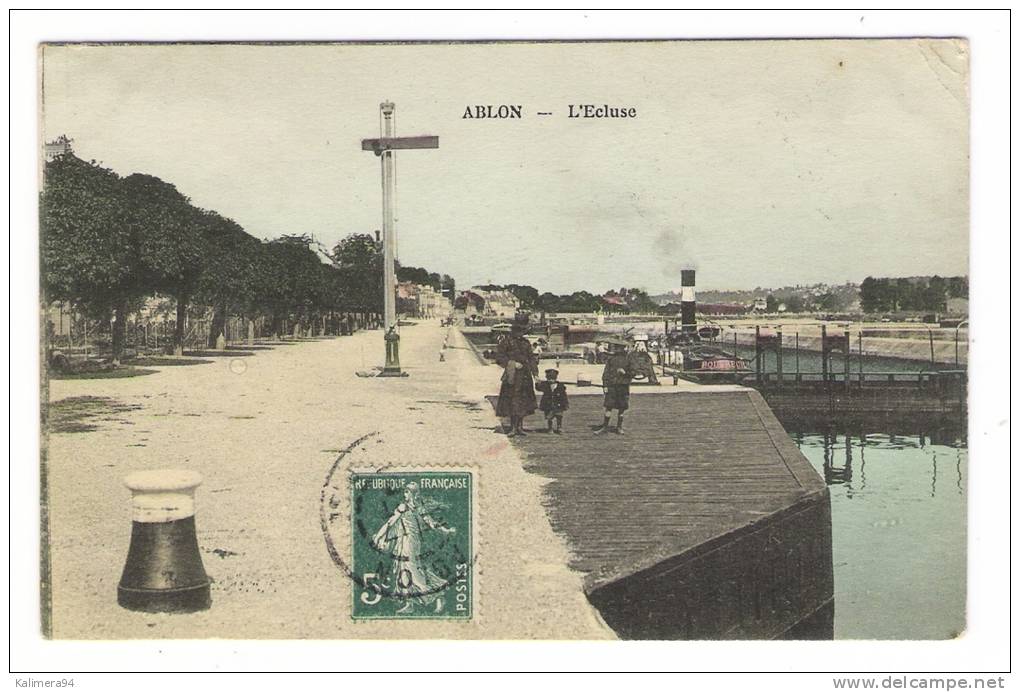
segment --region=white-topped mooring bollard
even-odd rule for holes
[[[176,469],[133,472],[123,481],[132,493],[132,536],[127,559],[118,588],[118,604],[127,609],[148,612],[192,612],[209,608],[211,604],[210,583],[202,562],[195,529],[195,491],[202,481],[201,475],[193,471]]]

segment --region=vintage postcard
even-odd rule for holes
[[[45,636],[57,639],[494,639],[591,640],[954,639],[967,629],[970,45],[963,38],[850,40],[312,43],[45,43],[39,47],[43,542],[42,620]]]

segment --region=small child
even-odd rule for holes
[[[562,434],[562,426],[563,412],[567,410],[569,406],[565,385],[557,380],[558,372],[555,368],[545,370],[545,380],[535,384],[536,391],[543,392],[539,405],[539,409],[544,412],[549,431],[558,434]],[[555,429],[552,427],[555,420]]]

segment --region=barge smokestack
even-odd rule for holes
[[[695,332],[697,328],[695,313],[696,309],[695,288],[695,269],[686,269],[681,271],[681,290],[680,294],[681,316],[681,328],[682,332]]]

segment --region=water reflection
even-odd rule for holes
[[[966,450],[966,439],[957,429],[940,429],[908,436],[895,433],[838,433],[833,430],[811,433],[798,431],[791,434],[801,451],[811,458],[810,450],[819,449],[821,453],[821,474],[828,485],[845,487],[848,497],[852,497],[855,490],[863,490],[867,487],[866,460],[869,449],[890,452],[902,451],[913,457],[921,457],[930,460],[930,467],[926,468],[926,473],[930,478],[930,496],[935,497],[939,487],[939,461],[950,462],[956,471],[951,486],[942,488],[943,492],[951,491],[961,496],[965,491],[964,485],[963,462]]]
[[[832,510],[835,593],[835,634],[837,638],[938,639],[953,637],[964,628],[966,569],[966,497],[967,441],[964,427],[950,425],[926,429],[915,422],[878,428],[838,426],[789,431],[794,441],[829,486]]]

